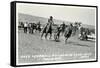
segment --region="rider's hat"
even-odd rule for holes
[[[51,15],[50,18],[53,18]]]

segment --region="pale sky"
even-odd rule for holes
[[[62,20],[74,22],[76,21],[81,22],[84,24],[93,25],[95,25],[96,19],[96,8],[92,7],[83,7],[69,6],[65,6],[51,5],[36,4],[22,3],[17,3],[17,9],[18,13],[22,13],[36,16],[44,17],[49,18],[49,16],[53,16],[54,19]]]

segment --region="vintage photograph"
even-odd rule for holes
[[[38,64],[56,63],[73,62],[92,61],[96,61],[96,46],[97,48],[96,41],[96,7],[77,6],[65,5],[67,6],[61,5],[40,4],[30,3],[16,3],[16,61],[17,65],[21,65]]]

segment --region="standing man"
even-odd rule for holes
[[[28,23],[26,23],[28,22],[24,23],[24,33],[27,33]]]
[[[40,33],[41,30],[41,27],[40,20],[37,24],[36,31],[37,29]]]

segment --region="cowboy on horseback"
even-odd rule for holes
[[[54,23],[53,21],[53,17],[51,15],[49,19],[48,20],[48,24],[47,22],[42,32],[41,37],[41,39],[43,35],[45,32],[45,37],[47,40],[47,36],[49,32],[50,34],[50,38],[48,39],[51,39],[52,33],[52,27]]]

